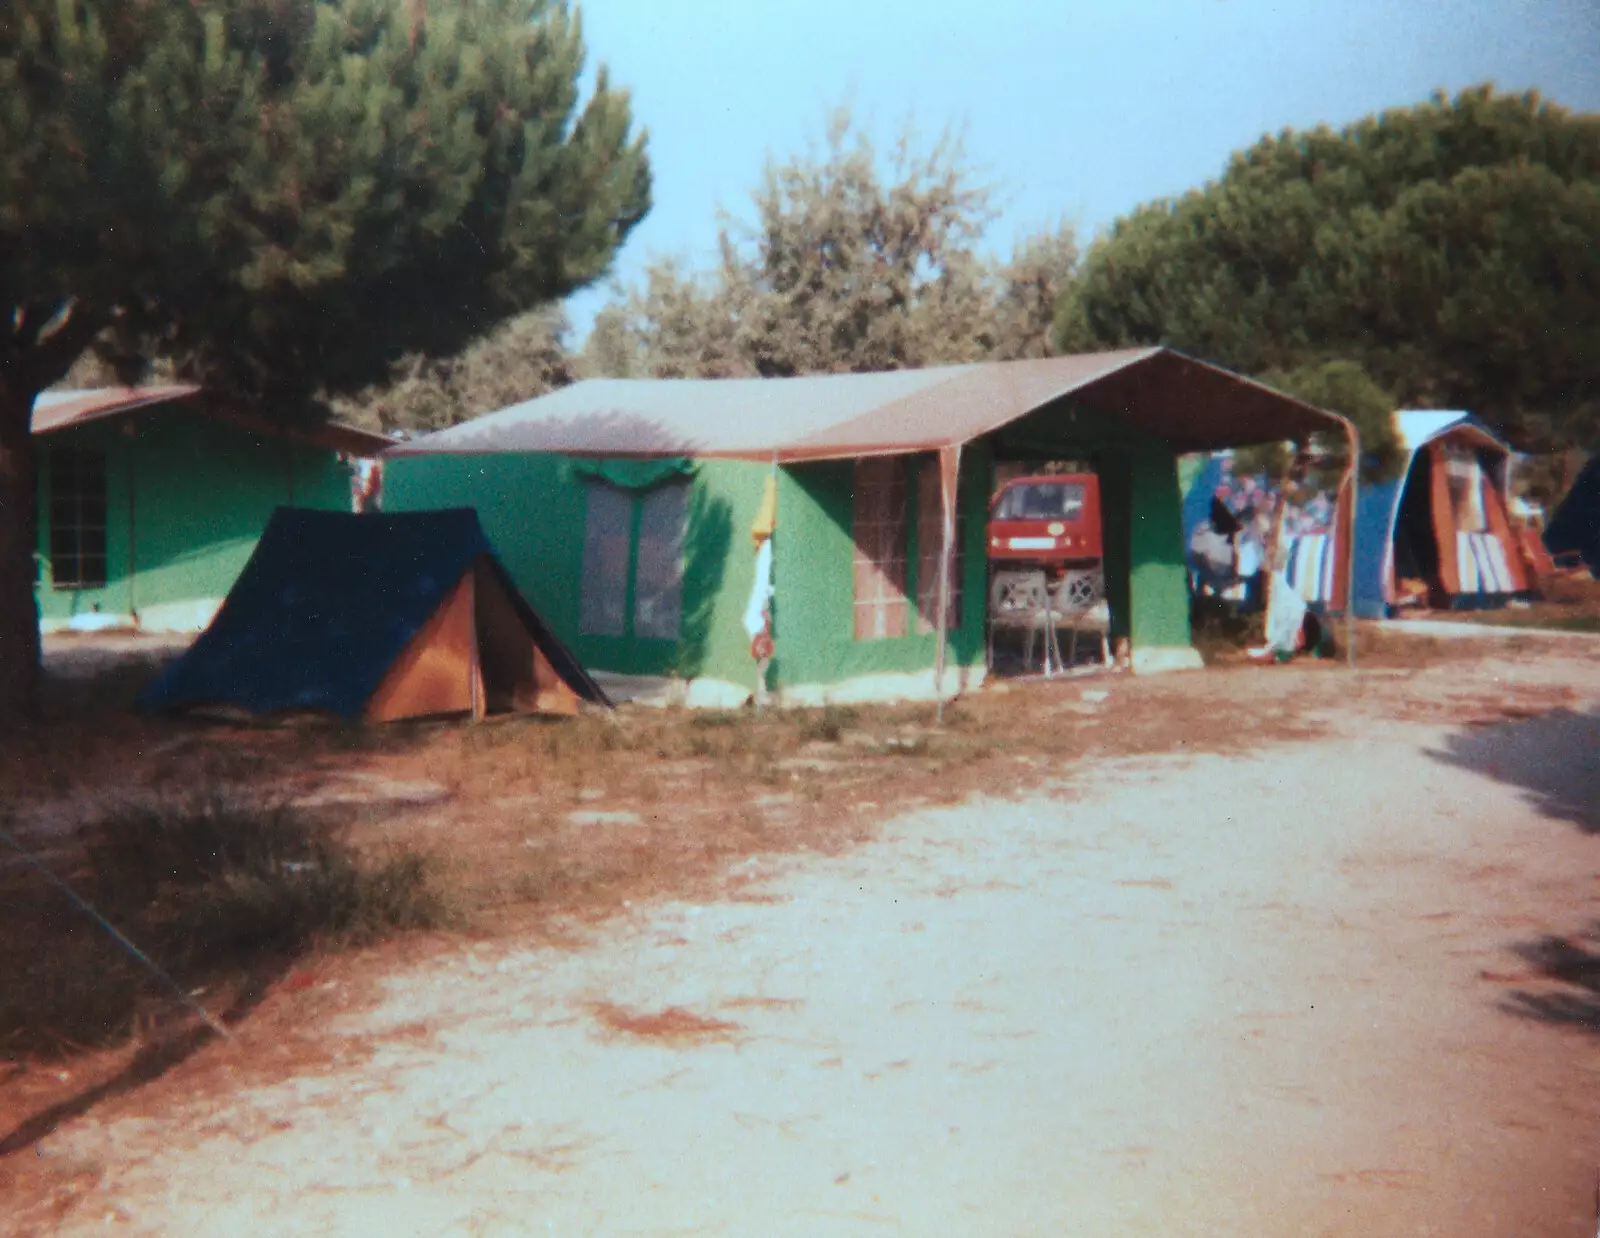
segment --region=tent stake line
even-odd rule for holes
[[[21,859],[63,893],[78,908],[104,929],[120,946],[151,972],[189,1009],[196,1014],[215,1032],[224,1039],[231,1040],[232,1036],[226,1027],[203,1008],[151,959],[92,906],[36,857],[25,849],[8,830],[0,827],[0,839],[13,849]]]

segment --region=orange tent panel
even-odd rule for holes
[[[534,640],[495,574],[481,560],[474,570],[476,585],[476,623],[487,709],[491,712],[512,711],[574,715],[580,710],[580,697],[559,675]]]
[[[476,718],[484,712],[482,683],[476,629],[474,571],[469,569],[426,623],[416,633],[370,699],[365,713],[370,720],[384,722],[433,714],[472,713]]]

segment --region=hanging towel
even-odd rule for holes
[[[753,586],[744,616],[744,628],[753,641],[767,626],[767,609],[773,592],[771,579],[772,571],[772,542],[769,538],[761,543],[756,560]]]
[[[1306,602],[1294,588],[1281,570],[1275,576],[1270,605],[1266,619],[1266,644],[1261,648],[1248,650],[1250,657],[1263,658],[1281,653],[1293,653],[1308,609]]]

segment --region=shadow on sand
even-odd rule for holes
[[[1431,754],[1438,761],[1519,788],[1528,804],[1546,817],[1577,828],[1586,835],[1600,836],[1600,712],[1557,711],[1535,718],[1466,729],[1449,736],[1444,749]],[[1547,935],[1510,947],[1538,981],[1538,987],[1517,990],[1500,1001],[1503,1011],[1554,1026],[1576,1028],[1600,1036],[1600,921],[1572,936]]]
[[[1520,788],[1529,804],[1543,815],[1569,824],[1590,835],[1600,834],[1600,712],[1577,713],[1567,710],[1559,710],[1537,718],[1466,729],[1449,736],[1444,749],[1430,753],[1438,761]]]
[[[1517,947],[1515,951],[1548,987],[1538,991],[1519,990],[1502,1001],[1502,1008],[1511,1013],[1551,1025],[1578,1028],[1600,1037],[1600,922],[1595,922],[1585,933],[1571,938],[1549,935]]]
[[[30,1115],[0,1137],[0,1160],[33,1147],[64,1124],[91,1111],[102,1102],[138,1089],[171,1071],[216,1037],[216,1033],[201,1023],[165,1036],[142,1047],[126,1065],[113,1076]],[[239,986],[238,995],[219,1019],[226,1028],[245,1020],[292,964],[292,959],[285,957],[260,963]]]

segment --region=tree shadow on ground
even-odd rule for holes
[[[698,488],[693,491],[687,519],[681,591],[683,606],[680,623],[680,635],[674,673],[685,679],[693,679],[702,673],[714,638],[713,625],[732,546],[732,508],[725,499],[708,496]]]
[[[1585,933],[1572,937],[1548,935],[1516,947],[1515,952],[1541,980],[1549,982],[1549,987],[1536,991],[1524,989],[1511,994],[1500,1005],[1508,1012],[1549,1025],[1577,1028],[1600,1037],[1600,922],[1595,922]]]
[[[1465,729],[1449,736],[1443,749],[1429,753],[1439,762],[1521,788],[1530,804],[1543,815],[1573,825],[1586,834],[1600,834],[1600,711],[1578,712],[1559,710],[1536,718]]]
[[[32,1144],[56,1127],[168,1073],[215,1035],[191,1022],[159,981],[28,861],[41,865],[130,938],[187,992],[203,991],[225,1025],[245,1021],[300,956],[324,943],[401,931],[420,917],[373,912],[388,896],[432,898],[432,871],[419,854],[369,855],[345,841],[352,824],[395,810],[392,801],[313,803],[317,794],[368,757],[409,751],[452,724],[349,725],[320,720],[291,725],[224,723],[132,715],[131,701],[168,658],[134,646],[93,651],[65,671],[57,658],[44,679],[44,714],[36,725],[0,746],[0,824],[29,858],[0,845],[0,1086],[19,1085],[7,1108],[38,1092],[28,1074],[39,1066],[128,1051],[131,1037],[149,1038],[111,1077],[79,1091],[31,1101],[42,1108],[8,1132],[0,1128],[0,1157]],[[164,859],[173,849],[197,868],[182,874]],[[212,845],[227,835],[249,854]],[[172,845],[165,851],[146,846],[164,839]]]
[[[62,1100],[57,1101],[27,1117],[0,1138],[0,1160],[34,1146],[65,1123],[86,1114],[101,1103],[133,1091],[164,1076],[216,1037],[215,1031],[203,1024],[196,1024],[146,1044],[114,1075]],[[236,997],[218,1020],[228,1028],[246,1019],[293,963],[289,955],[259,962],[239,984]]]

